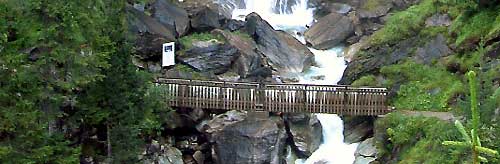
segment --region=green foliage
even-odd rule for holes
[[[191,48],[194,41],[211,41],[220,42],[224,42],[224,40],[222,37],[214,35],[210,33],[195,33],[179,38],[179,41],[180,43],[186,50]]]
[[[97,153],[106,152],[94,145],[87,145],[81,141],[93,140],[90,135],[95,135],[95,129],[109,131],[107,143],[111,143],[113,152],[107,152],[116,163],[133,162],[143,141],[140,135],[158,130],[160,122],[154,113],[163,113],[164,107],[158,107],[157,98],[148,95],[148,77],[145,73],[137,71],[130,62],[131,48],[126,42],[123,35],[126,31],[124,11],[126,1],[87,1],[71,0],[65,1],[35,0],[0,0],[0,159],[1,163],[79,163],[79,158],[84,148],[91,147]]]
[[[500,7],[497,7],[492,9],[485,9],[478,12],[471,16],[467,15],[467,13],[462,13],[453,23],[451,27],[452,31],[457,35],[455,43],[457,45],[461,45],[468,42],[476,42],[480,40],[485,37],[489,37],[489,35],[497,34],[498,36],[498,31],[500,31],[500,15],[499,11]]]
[[[419,32],[423,28],[426,18],[437,12],[438,12],[438,6],[436,0],[424,0],[417,5],[409,7],[407,10],[395,13],[390,17],[383,28],[377,31],[370,37],[370,41],[372,45],[376,45],[393,44],[398,41],[403,40]]]
[[[377,86],[378,84],[375,76],[373,75],[366,75],[368,76],[364,76],[359,79],[356,80],[350,85],[358,87],[363,86]]]
[[[458,132],[453,129],[450,123],[433,118],[417,117],[408,117],[396,112],[393,112],[385,117],[376,121],[375,130],[376,145],[380,151],[379,155],[383,157],[383,159],[396,159],[399,161],[392,161],[399,163],[460,163],[462,157],[464,153],[460,150],[449,151],[440,145],[442,141],[454,139],[458,136]]]
[[[479,133],[480,121],[479,107],[478,96],[477,92],[478,88],[476,74],[474,71],[470,71],[467,75],[469,80],[471,103],[472,123],[471,136],[467,133],[463,125],[457,120],[455,123],[455,125],[460,132],[464,140],[463,142],[453,141],[444,141],[442,144],[446,146],[452,146],[456,148],[469,148],[472,152],[473,164],[478,164],[480,161],[485,162],[489,161],[485,158],[480,155],[485,154],[491,157],[495,158],[498,156],[498,152],[494,150],[481,146],[481,142],[478,133]]]
[[[392,86],[395,84],[401,84],[397,97],[393,101],[394,106],[398,109],[422,110],[445,111],[449,110],[449,101],[458,95],[464,92],[464,87],[460,79],[442,68],[436,67],[432,67],[415,63],[411,61],[408,61],[401,64],[394,65],[383,67],[380,72],[388,79],[386,86]]]

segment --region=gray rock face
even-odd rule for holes
[[[301,72],[306,69],[313,64],[313,54],[306,46],[302,44],[296,39],[292,36],[284,32],[276,31],[264,20],[260,16],[255,13],[250,13],[246,18],[246,28],[249,35],[254,39],[257,44],[257,48],[265,57],[270,66],[274,69],[280,73],[284,74],[289,73],[296,73]]]
[[[191,20],[191,25],[194,30],[199,31],[209,31],[217,28],[221,28],[225,23],[228,19],[228,18],[223,15],[222,15],[215,10],[209,7],[204,7],[194,15],[193,16]]]
[[[375,141],[373,137],[371,138],[369,138],[359,144],[355,152],[355,159],[354,164],[368,164],[376,160],[378,151],[375,145]]]
[[[355,116],[351,116],[353,117],[345,117],[343,118],[344,122],[344,142],[347,143],[353,143],[360,142],[369,137],[373,135],[373,123],[374,119],[371,117]]]
[[[426,27],[437,26],[450,26],[452,22],[451,19],[448,15],[449,14],[436,14],[426,19],[425,23],[426,25]]]
[[[303,113],[291,114],[285,114],[285,119],[288,125],[288,133],[292,139],[293,143],[292,147],[298,156],[307,157],[311,155],[314,151],[318,149],[322,139],[322,126],[321,124],[314,114],[307,114]]]
[[[216,74],[220,74],[226,72],[230,68],[232,61],[237,58],[239,54],[237,49],[230,45],[214,42],[209,41],[203,42],[200,41],[193,43],[193,48],[189,49],[185,54],[177,57],[181,62],[191,66],[196,70],[200,72],[207,72]]]
[[[133,34],[144,33],[148,33],[158,35],[168,40],[175,40],[175,34],[164,26],[152,18],[146,15],[142,12],[130,6],[126,7],[127,16],[127,20],[129,27],[129,32],[130,30]]]
[[[425,46],[418,48],[417,49],[415,56],[416,61],[419,63],[427,64],[431,64],[432,61],[448,55],[452,52],[448,46],[447,45],[445,37],[443,35],[439,34],[437,37],[428,42]]]
[[[258,164],[270,163],[275,164],[281,163],[285,147],[286,133],[284,128],[277,126],[276,122],[267,119],[265,120],[260,120],[248,119],[227,126],[215,136],[214,151],[217,159],[216,163],[239,164],[253,163]]]
[[[189,21],[188,14],[185,10],[166,0],[155,0],[157,1],[153,3],[153,7],[154,13],[153,11],[152,17],[165,26],[175,30],[174,31],[177,35],[178,36],[182,36],[188,32],[190,25]]]
[[[352,83],[355,80],[363,76],[364,75],[376,73],[382,66],[393,64],[398,62],[406,58],[410,55],[411,50],[414,46],[417,38],[411,38],[406,40],[402,41],[396,45],[389,47],[382,47],[372,48],[368,50],[369,54],[373,54],[374,55],[360,57],[350,62],[344,72],[342,79],[337,83],[348,85]]]
[[[229,32],[217,29],[217,30],[212,31],[212,33],[224,37],[228,44],[232,45],[239,51],[240,55],[233,64],[232,69],[237,73],[243,78],[247,78],[253,75],[256,75],[258,70],[263,67],[264,63],[262,56],[257,50],[257,44],[250,38],[244,38],[233,33],[229,33]]]
[[[317,49],[328,49],[333,47],[342,42],[354,33],[354,26],[350,19],[347,17],[337,13],[332,13],[319,19],[317,23],[313,24],[311,28],[306,31],[304,35],[306,42],[310,44]]]
[[[146,149],[146,151],[140,156],[141,160],[141,163],[148,164],[184,164],[183,159],[181,151],[174,147],[173,147],[166,145],[160,145],[157,141],[153,141]]]
[[[392,7],[393,7],[392,2],[391,0],[365,0],[360,6],[358,11],[360,19],[361,18],[376,18],[387,14]]]
[[[234,123],[242,121],[247,117],[247,114],[240,111],[232,110],[222,114],[218,115],[214,118],[211,120],[202,122],[196,127],[199,132],[205,133],[210,135],[220,131],[225,127]]]

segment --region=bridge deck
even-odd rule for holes
[[[227,82],[171,79],[163,79],[157,83],[164,88],[165,93],[171,106],[176,107],[181,107],[211,109],[238,110],[281,112],[331,113],[343,115],[382,115],[390,112],[389,108],[386,101],[387,91],[385,88],[365,88],[337,85],[321,85],[299,84],[266,84]]]

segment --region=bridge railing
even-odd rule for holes
[[[169,98],[170,105],[176,107],[183,107],[213,109],[222,109],[229,110],[233,109],[244,110],[260,110],[274,112],[295,112],[318,113],[333,113],[345,115],[380,115],[389,112],[386,100],[387,92],[386,88],[364,88],[339,85],[321,85],[299,84],[269,84],[226,82],[193,80],[171,79],[163,79],[157,83],[165,87],[165,93]]]

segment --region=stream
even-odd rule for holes
[[[314,9],[307,6],[308,0],[245,0],[245,4],[246,8],[242,9],[235,9],[233,12],[233,19],[244,20],[245,16],[253,12],[257,13],[277,30],[282,30],[290,33],[305,45],[305,40],[301,35],[306,30],[306,26],[310,26],[314,22],[313,13]],[[343,133],[343,121],[337,114],[315,114],[322,124],[323,130],[322,132],[323,140],[319,148],[307,159],[297,159],[289,149],[286,162],[298,164],[326,163],[337,164],[352,164],[355,158],[354,153],[358,144],[347,144],[343,142],[344,138]],[[310,84],[325,84],[334,85],[340,80],[346,67],[345,59],[341,56],[344,46],[339,46],[328,50],[318,50],[308,47],[315,56],[316,66],[311,67],[310,69],[299,75],[299,83]],[[296,3],[292,6],[290,11],[286,9],[292,1]]]

